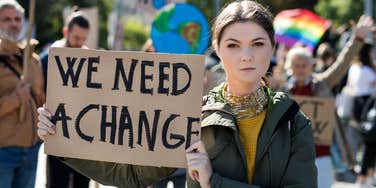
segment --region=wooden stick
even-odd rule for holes
[[[29,20],[28,29],[26,35],[26,46],[24,50],[23,59],[23,77],[27,82],[28,76],[28,69],[31,56],[32,52],[31,51],[30,43],[33,26],[34,22],[35,6],[35,0],[30,0],[29,9]],[[20,110],[20,119],[18,119],[22,122],[24,120],[26,111],[26,108],[25,104],[22,104]]]

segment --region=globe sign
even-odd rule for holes
[[[154,19],[152,25],[151,33],[151,37],[153,41],[153,44],[157,52],[169,53],[186,54],[203,54],[207,48],[210,39],[209,28],[208,23],[206,19],[198,9],[191,5],[182,3],[176,3],[167,5],[160,10]]]
[[[158,9],[162,8],[165,4],[166,3],[165,0],[153,0],[153,4],[154,8]]]

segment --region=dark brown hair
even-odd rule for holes
[[[76,16],[71,16],[73,17],[69,20],[68,25],[68,31],[71,31],[74,25],[76,25],[80,27],[81,28],[85,29],[89,29],[90,27],[88,19],[87,19],[82,15],[74,15]]]
[[[213,27],[212,43],[214,47],[219,47],[219,43],[222,37],[223,32],[227,26],[237,22],[245,22],[250,21],[258,24],[267,32],[271,42],[273,46],[275,43],[274,37],[273,18],[272,14],[264,7],[258,3],[253,1],[247,0],[241,1],[236,1],[229,4],[225,7],[217,17]]]
[[[367,66],[371,68],[375,71],[376,71],[376,68],[373,62],[371,55],[370,55],[372,51],[373,47],[373,45],[368,43],[364,43],[362,47],[359,52],[358,57],[361,64]]]

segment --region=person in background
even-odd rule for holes
[[[5,188],[34,188],[39,149],[41,143],[37,133],[37,107],[42,106],[45,101],[45,97],[43,89],[43,76],[42,69],[39,58],[36,54],[32,52],[28,63],[27,75],[23,75],[24,68],[23,61],[23,56],[25,47],[25,43],[20,43],[19,39],[24,20],[24,10],[15,0],[1,0],[0,3],[0,98],[0,187]],[[34,41],[30,41],[31,50],[36,43]],[[21,108],[25,109],[22,112]]]
[[[63,38],[54,42],[50,47],[61,47],[78,48],[82,48],[86,49],[88,48],[84,45],[88,37],[90,29],[90,27],[88,19],[83,16],[81,12],[78,11],[71,14],[67,19],[67,26],[64,27],[62,31],[63,31]],[[40,55],[43,68],[44,77],[47,78],[48,58],[48,50],[46,50]],[[45,82],[45,86],[47,85]],[[44,80],[47,81],[47,79]]]
[[[88,188],[90,179],[79,173],[65,164],[63,163],[54,156],[48,155],[47,158],[47,188],[69,188],[71,183],[74,188]],[[58,47],[81,48],[88,48],[84,45],[88,37],[90,28],[88,20],[79,12],[75,12],[67,18],[67,26],[63,28],[63,32],[64,38],[57,41],[52,44],[51,47]],[[45,85],[47,85],[47,79],[48,57],[48,51],[41,55],[45,79]]]
[[[351,92],[354,98],[353,110],[353,114],[356,121],[360,123],[362,121],[361,117],[367,102],[371,96],[375,94],[376,78],[376,69],[375,65],[373,61],[373,44],[369,43],[365,43],[359,52],[358,57],[353,63],[350,68],[348,72],[349,76],[347,82],[347,86]],[[361,165],[361,169],[360,173],[358,177],[358,187],[363,188],[373,188],[374,177],[373,179],[376,153],[376,143],[374,139],[369,139],[365,136],[363,136],[364,146],[364,150]]]
[[[347,86],[351,92],[351,94],[354,98],[353,109],[353,113],[354,119],[360,123],[362,110],[366,102],[369,98],[375,91],[376,81],[376,68],[373,62],[373,45],[370,43],[365,43],[359,52],[358,57],[353,63],[348,71],[348,75],[350,75],[347,80]]]
[[[272,92],[262,79],[267,72],[275,44],[272,14],[261,5],[253,1],[244,0],[242,1],[235,1],[226,6],[218,16],[214,25],[212,45],[221,61],[226,74],[226,81],[215,88],[204,98],[202,111],[201,134],[201,140],[194,143],[186,149],[187,169],[187,187],[192,188],[200,187],[204,188],[259,187],[316,187],[316,168],[314,164],[314,149],[312,131],[309,120],[300,112],[298,104],[282,92]],[[66,163],[79,170],[88,176],[104,184],[114,185],[120,187],[145,187],[173,173],[177,169],[152,167],[67,158],[62,158]],[[39,125],[39,134],[41,138],[52,136],[55,132],[54,126],[49,119],[51,115],[47,108],[39,108],[40,117]]]
[[[356,55],[360,49],[367,34],[372,30],[373,24],[372,18],[366,16],[362,16],[354,30],[352,38],[348,41],[346,45],[340,53],[334,63],[325,71],[321,73],[313,73],[314,58],[313,58],[311,53],[305,47],[296,47],[291,49],[288,53],[286,59],[286,67],[291,68],[292,75],[283,86],[281,90],[293,95],[327,97],[332,96],[331,90],[346,73],[352,60]],[[331,187],[333,182],[333,169],[330,154],[330,146],[324,145],[315,145],[316,153],[316,158],[315,162],[318,169],[318,188],[324,188]]]

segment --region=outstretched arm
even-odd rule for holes
[[[364,38],[366,37],[368,33],[375,29],[373,25],[373,19],[367,16],[361,16],[356,26],[353,31],[353,34],[350,40],[346,43],[345,47],[341,51],[336,60],[325,72],[316,74],[317,78],[321,81],[326,82],[330,88],[333,88],[342,78],[347,72],[350,66],[350,63],[359,51],[363,43]]]

